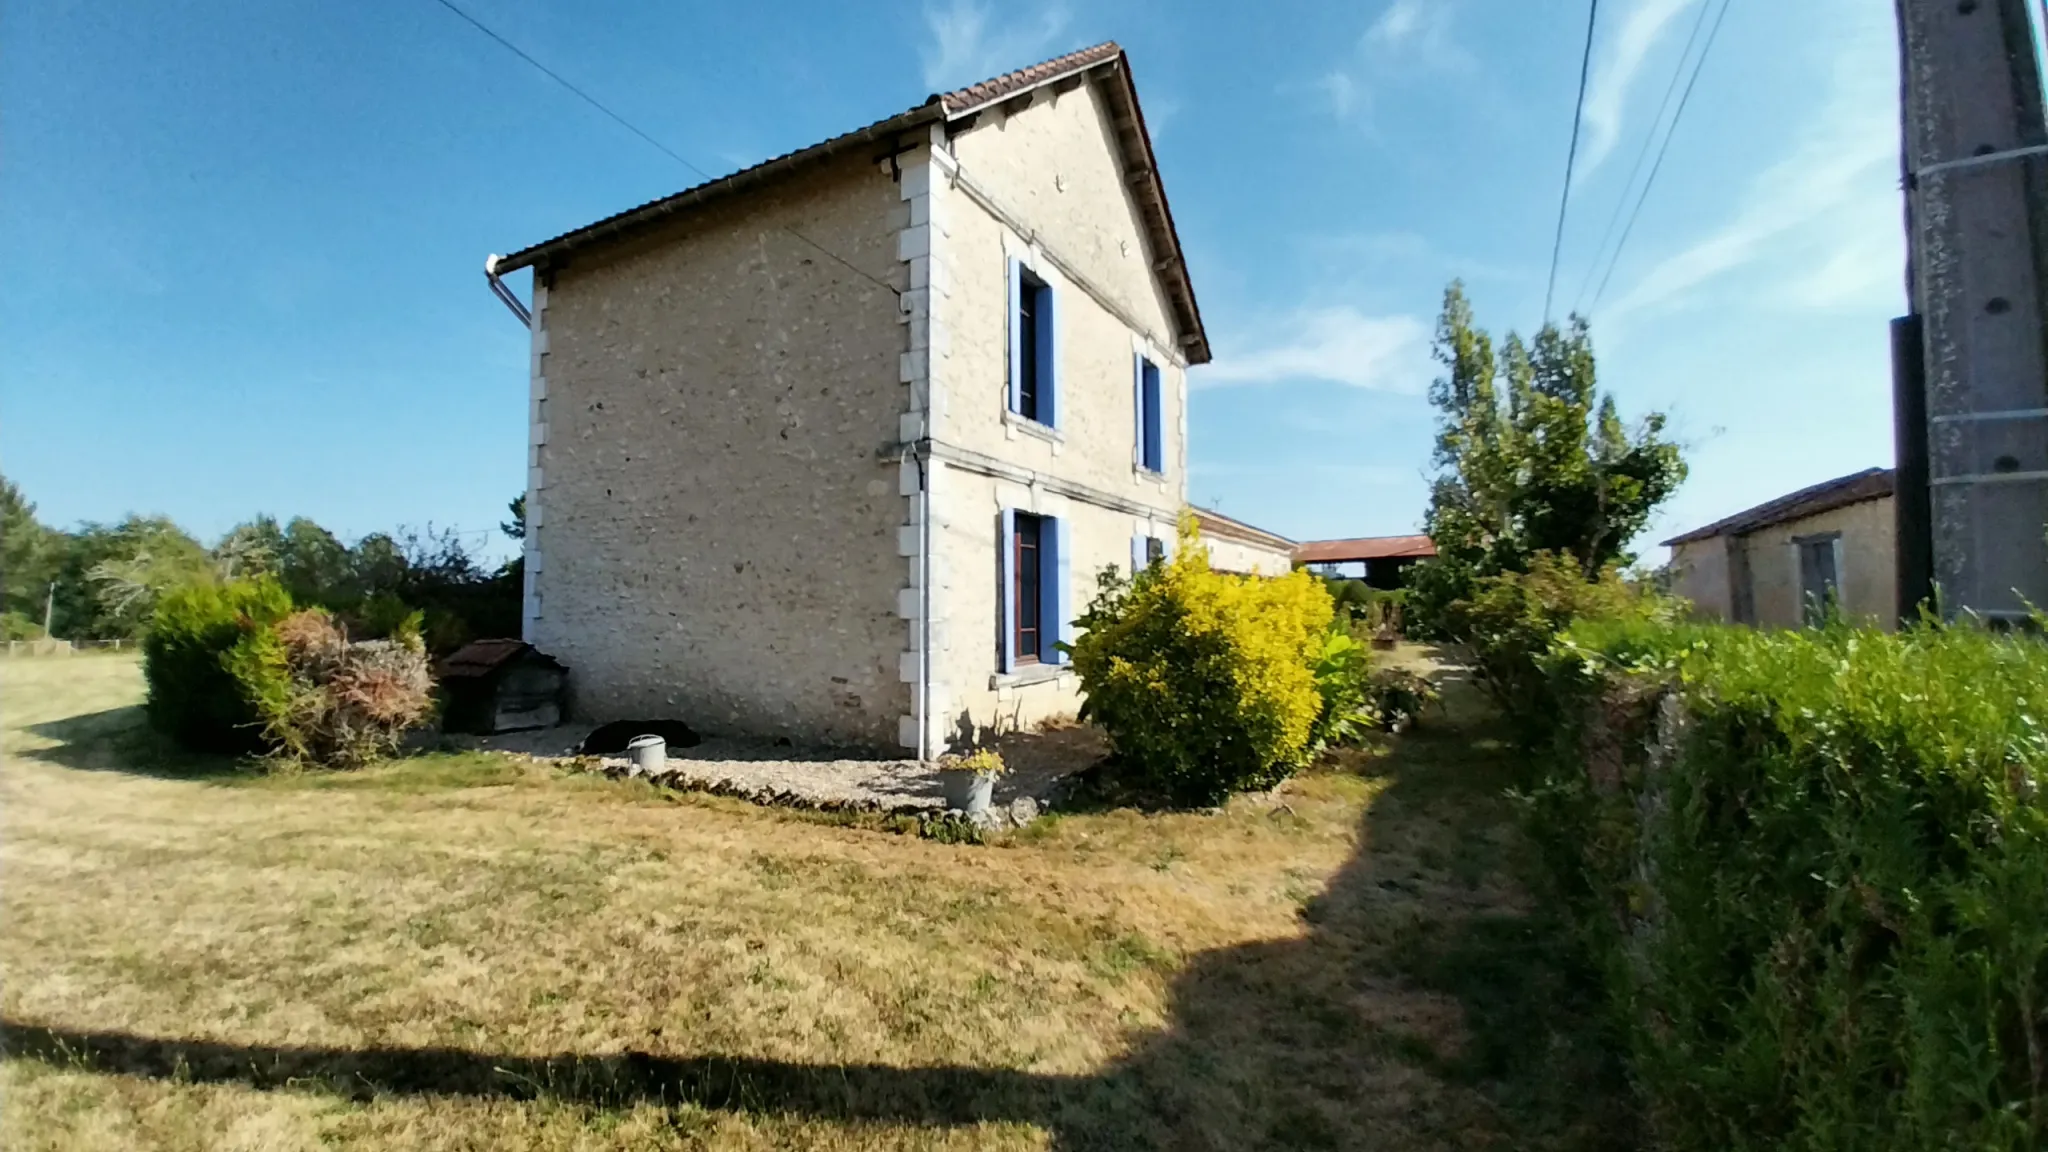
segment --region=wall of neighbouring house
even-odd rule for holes
[[[1749,559],[1757,625],[1794,628],[1803,621],[1796,537],[1839,531],[1842,539],[1841,602],[1846,615],[1890,629],[1896,622],[1896,537],[1893,501],[1889,497],[1865,501],[1748,534]]]
[[[1029,106],[1008,115],[991,108],[935,158],[934,188],[933,280],[932,321],[933,438],[987,465],[942,464],[933,472],[933,712],[948,739],[1034,724],[1048,717],[1072,714],[1081,700],[1071,671],[1035,682],[998,673],[998,537],[1000,513],[1005,506],[1065,518],[1070,526],[1068,610],[1078,613],[1093,595],[1095,573],[1108,564],[1129,569],[1133,535],[1173,537],[1185,490],[1185,364],[1174,348],[1176,336],[1100,98],[1090,85],[1059,94],[1042,88]],[[1054,287],[1059,337],[1059,429],[1054,435],[1007,416],[1008,265],[1017,256]],[[1164,468],[1157,476],[1137,468],[1133,350],[1143,350],[1162,370]]]
[[[1736,618],[1732,595],[1729,541],[1727,537],[1715,536],[1674,545],[1672,552],[1673,594],[1692,603],[1694,613],[1704,618],[1731,621]]]
[[[1219,571],[1274,576],[1285,575],[1292,567],[1292,549],[1215,533],[1204,533],[1203,540],[1209,551],[1211,567]]]
[[[690,215],[666,234],[583,258],[555,272],[545,294],[534,475],[528,512],[535,534],[528,639],[570,667],[576,712],[587,718],[677,716],[707,731],[894,747],[909,691],[898,673],[903,630],[896,613],[903,568],[896,551],[903,504],[894,460],[880,450],[896,441],[904,404],[898,370],[905,340],[895,291],[853,272],[790,229],[882,281],[900,279],[897,244],[906,209],[891,176],[864,153]]]

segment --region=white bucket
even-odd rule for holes
[[[627,744],[626,753],[635,775],[646,776],[660,772],[665,767],[665,740],[659,735],[643,735],[634,738]]]

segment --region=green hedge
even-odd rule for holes
[[[259,719],[251,701],[226,664],[226,657],[245,634],[283,619],[293,608],[288,595],[274,577],[264,576],[249,580],[185,585],[166,592],[159,601],[143,644],[148,716],[153,726],[193,750],[229,753],[254,752],[263,746]]]
[[[2039,1147],[2048,1131],[2048,687],[2048,650],[2038,640],[1970,630],[1765,632],[1638,621],[1578,622],[1548,657],[1553,738],[1525,797],[1605,978],[1650,1122],[1660,1145],[1681,1149],[2013,1149]]]

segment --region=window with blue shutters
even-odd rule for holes
[[[999,644],[1000,669],[1007,673],[1036,664],[1064,664],[1068,660],[1057,644],[1073,640],[1067,592],[1070,581],[1070,553],[1066,523],[1061,519],[1006,509],[1001,515],[998,556],[998,568],[1001,597]]]
[[[1009,305],[1009,410],[1019,416],[1050,427],[1058,427],[1058,357],[1055,301],[1052,287],[1018,260],[1008,261]]]
[[[1145,469],[1157,473],[1164,473],[1162,392],[1160,371],[1156,364],[1142,355],[1134,357],[1134,380],[1135,452],[1138,464]]]

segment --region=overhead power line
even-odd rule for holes
[[[1578,142],[1580,137],[1593,41],[1597,20],[1598,0],[1589,0],[1588,20],[1572,128],[1551,264],[1543,312],[1543,323],[1549,323],[1568,210]]]
[[[1703,0],[1650,125],[1624,183],[1622,192],[1573,303],[1573,311],[1578,311],[1593,287],[1602,260],[1621,223],[1637,179],[1657,142],[1664,124],[1664,118],[1686,75],[1686,68],[1713,8],[1712,0]]]
[[[599,112],[707,182],[715,180],[714,176],[627,119],[450,0],[433,0],[438,4]],[[894,286],[866,272],[794,228],[783,226],[779,230],[803,242],[848,270],[896,294],[901,294]]]
[[[1596,307],[1606,291],[1637,220],[1660,171],[1671,142],[1733,0],[1724,0],[1709,31],[1704,45],[1691,73],[1645,183],[1633,207],[1598,288],[1590,305]]]

